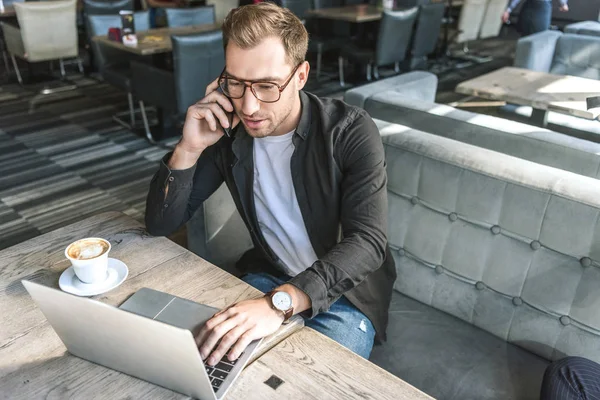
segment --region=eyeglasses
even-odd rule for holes
[[[276,102],[280,99],[282,91],[286,88],[291,81],[297,70],[302,64],[298,64],[294,69],[291,74],[283,85],[280,85],[274,82],[262,81],[242,81],[225,75],[225,68],[219,78],[219,85],[225,95],[230,98],[235,99],[243,98],[247,87],[250,87],[252,93],[259,101],[267,103],[272,103]]]

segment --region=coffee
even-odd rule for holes
[[[93,259],[100,256],[108,251],[110,247],[109,243],[107,241],[100,239],[91,238],[87,239],[82,239],[77,241],[73,243],[68,247],[67,252],[68,257],[78,260],[88,260]]]

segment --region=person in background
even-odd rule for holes
[[[579,357],[567,357],[554,362],[547,367],[544,375],[540,397],[541,400],[587,400],[600,399],[600,364],[585,358]]]
[[[520,13],[517,28],[522,35],[525,36],[544,31],[549,29],[552,15],[552,0],[525,0],[525,3]],[[509,20],[511,12],[519,5],[522,0],[511,0],[509,6],[502,17],[503,22],[507,23]],[[559,8],[561,12],[569,12],[568,0],[559,0],[561,4]]]

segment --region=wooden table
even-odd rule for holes
[[[361,5],[352,5],[346,6],[308,10],[307,15],[314,17],[333,20],[348,21],[348,22],[359,23],[377,21],[381,20],[383,12],[381,7],[363,4]],[[464,0],[453,0],[453,7],[462,5]],[[446,2],[446,0],[432,0],[433,3]],[[399,11],[406,10],[406,8],[401,9],[396,9],[392,11]]]
[[[0,313],[2,320],[0,327],[0,399],[55,397],[92,398],[91,394],[106,391],[105,398],[143,398],[159,395],[164,398],[184,398],[168,390],[71,356],[19,281],[26,279],[57,288],[59,276],[70,264],[64,256],[64,247],[78,238],[96,236],[108,239],[113,247],[109,256],[122,260],[129,267],[129,277],[119,288],[93,298],[117,306],[142,287],[148,287],[219,308],[225,307],[241,300],[260,297],[262,293],[230,274],[204,260],[166,238],[149,236],[140,223],[121,213],[101,214],[0,251]],[[303,326],[303,320],[297,315],[290,324],[285,325],[275,334],[265,339],[254,358],[258,357],[281,340]]]
[[[93,37],[92,40],[104,45],[113,47],[142,56],[172,52],[171,35],[182,35],[198,33],[216,30],[220,29],[220,25],[216,24],[199,25],[171,28],[160,28],[137,32],[137,36],[138,42],[136,46],[127,46],[120,42],[110,40],[107,35]]]
[[[493,100],[501,100],[511,103],[533,107],[532,119],[537,123],[543,126],[547,126],[547,114],[549,110],[592,120],[597,119],[600,114],[598,109],[587,110],[586,98],[600,95],[600,81],[572,76],[564,75],[558,75],[512,67],[506,67],[464,82],[457,86],[456,92]]]
[[[0,313],[2,320],[0,327],[0,399],[35,399],[39,398],[108,399],[124,398],[181,399],[185,396],[70,355],[21,284],[23,278],[57,288],[59,275],[70,265],[63,255],[65,246],[76,239],[87,236],[97,236],[107,238],[113,246],[110,255],[125,262],[129,268],[129,276],[121,286],[94,299],[117,306],[142,287],[148,287],[221,308],[238,301],[261,296],[260,292],[231,275],[163,237],[150,237],[142,225],[124,214],[115,212],[101,214],[0,251]],[[296,316],[292,322],[264,340],[254,361],[242,373],[226,399],[399,399],[431,399],[427,395],[351,352],[321,334],[302,326],[302,319]],[[284,382],[276,389],[263,383],[274,374]]]
[[[231,398],[243,398],[247,400],[261,400],[275,397],[279,399],[350,400],[362,400],[366,399],[379,400],[423,400],[432,398],[412,386],[355,354],[323,335],[309,328],[305,327],[287,338],[261,357],[246,369],[231,390],[230,394]],[[284,382],[275,390],[263,383],[273,375]]]

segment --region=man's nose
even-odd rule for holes
[[[242,100],[242,113],[245,115],[250,116],[259,111],[260,107],[260,102],[254,95],[249,87],[247,87]]]

